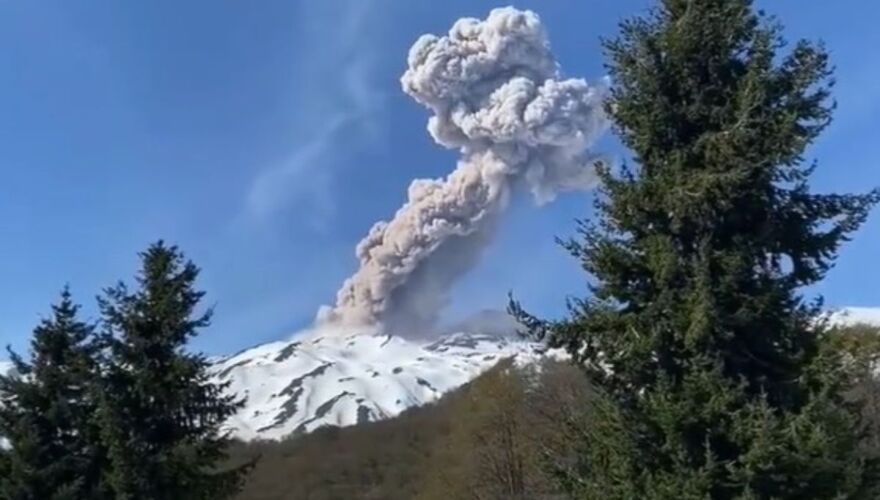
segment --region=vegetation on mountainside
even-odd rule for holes
[[[805,153],[832,119],[831,72],[826,50],[805,40],[786,46],[778,23],[754,9],[751,0],[660,0],[649,15],[623,22],[619,37],[605,42],[613,83],[607,111],[634,161],[618,171],[601,165],[596,223],[583,222],[579,237],[565,243],[593,283],[591,296],[571,301],[568,318],[547,321],[528,314],[515,301],[510,307],[532,334],[568,351],[573,361],[523,368],[504,363],[433,405],[410,410],[396,419],[343,429],[326,429],[274,443],[231,444],[220,426],[242,403],[209,377],[207,359],[186,349],[189,341],[211,322],[195,284],[200,271],[175,248],[155,243],[144,254],[134,290],[122,284],[105,291],[97,326],[82,321],[68,291],[36,329],[28,356],[12,355],[17,374],[0,377],[0,500],[124,499],[137,500],[215,499],[524,499],[547,498],[643,500],[871,499],[880,497],[880,382],[876,376],[880,335],[873,326],[834,327],[822,318],[821,303],[806,300],[803,289],[822,280],[834,263],[840,246],[859,228],[880,198],[880,190],[861,195],[813,193],[808,184],[815,165],[805,163]]]
[[[236,396],[224,394],[225,386],[211,382],[205,357],[185,351],[188,341],[209,324],[211,311],[196,311],[204,294],[194,287],[200,270],[176,249],[159,242],[141,254],[142,266],[133,291],[121,283],[107,290],[99,301],[102,313],[99,331],[77,318],[78,308],[66,290],[51,317],[36,327],[28,361],[14,354],[17,376],[0,376],[0,434],[10,446],[0,454],[0,500],[119,499],[143,500],[212,499],[225,498],[237,491],[249,464],[225,470],[217,469],[225,459],[229,440],[221,431],[222,422],[240,406]]]
[[[583,222],[580,237],[565,244],[595,282],[590,296],[573,302],[568,319],[544,322],[525,313],[514,303],[511,307],[536,334],[569,351],[605,400],[578,464],[568,472],[567,489],[576,498],[633,499],[709,498],[714,499],[877,498],[878,458],[854,452],[860,435],[859,410],[842,396],[852,381],[851,365],[835,349],[821,349],[829,334],[819,303],[805,301],[801,289],[821,281],[834,262],[839,248],[860,225],[880,198],[880,190],[864,194],[815,194],[808,185],[815,165],[805,163],[804,152],[830,122],[833,106],[830,100],[831,68],[823,47],[802,40],[787,48],[778,23],[752,8],[752,0],[662,0],[649,15],[623,22],[619,37],[605,42],[613,84],[607,108],[618,136],[633,155],[633,164],[617,172],[605,166],[599,169],[602,189],[596,205],[598,222]]]
[[[589,440],[580,438],[594,416],[591,409],[597,396],[580,370],[566,362],[546,361],[539,371],[499,366],[431,405],[410,409],[393,419],[345,428],[326,428],[279,442],[238,443],[232,450],[233,464],[261,457],[238,500],[260,500],[305,499],[316,500],[383,499],[504,500],[512,498],[579,498],[562,492],[559,471],[574,465]],[[864,454],[880,455],[880,380],[865,376],[846,395],[863,403],[865,432],[860,444]],[[862,325],[835,329],[835,337],[872,346],[858,351],[868,357],[880,357],[880,328]]]
[[[396,418],[345,428],[325,428],[280,442],[240,443],[233,451],[234,463],[261,457],[237,500],[324,499],[428,500],[441,499],[533,499],[560,493],[549,463],[561,464],[572,459],[576,452],[565,432],[577,428],[586,416],[584,402],[589,399],[590,391],[579,370],[566,363],[548,361],[539,366],[518,368],[506,361],[431,405],[409,409]]]

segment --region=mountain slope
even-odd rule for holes
[[[880,326],[880,307],[849,307],[834,311],[831,315],[831,321],[836,324],[847,325],[857,324],[861,323]]]
[[[265,344],[217,361],[213,368],[217,380],[230,383],[230,390],[247,398],[246,406],[229,420],[229,426],[239,439],[279,439],[293,433],[308,432],[325,425],[344,426],[392,417],[407,408],[435,401],[443,394],[471,380],[503,358],[514,357],[525,362],[540,356],[537,344],[491,335],[455,333],[430,342],[412,341],[393,336],[368,334],[340,335],[314,335],[294,341]]]
[[[514,356],[525,363],[540,357],[540,345],[496,334],[452,333],[430,342],[408,340],[398,337],[357,332],[347,335],[317,332],[305,335],[293,341],[279,341],[250,348],[231,356],[215,359],[212,370],[216,380],[230,383],[230,391],[247,398],[246,406],[227,422],[234,436],[244,440],[265,439],[275,440],[297,432],[309,432],[324,425],[345,426],[397,416],[403,409],[436,401],[443,394],[468,382],[503,358]],[[867,323],[880,325],[880,308],[846,308],[832,313],[832,321],[839,324]],[[0,359],[0,374],[10,372],[12,363]],[[492,329],[469,325],[483,331]]]

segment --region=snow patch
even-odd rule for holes
[[[832,323],[842,325],[865,324],[880,326],[880,308],[876,307],[847,307],[831,313],[830,317]]]
[[[456,333],[428,343],[372,332],[342,332],[320,329],[309,331],[293,340],[262,345],[221,360],[212,367],[216,380],[230,383],[230,391],[247,397],[246,405],[226,423],[234,436],[245,440],[262,439],[277,440],[294,433],[309,432],[323,426],[347,426],[391,417],[410,407],[429,403],[469,381],[502,359],[512,357],[522,362],[534,361],[542,354],[538,344],[502,336]]]

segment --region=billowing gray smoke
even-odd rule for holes
[[[407,69],[401,80],[404,91],[433,112],[427,128],[438,144],[462,152],[455,170],[444,179],[412,181],[406,202],[390,221],[377,222],[356,248],[360,266],[338,292],[336,307],[322,315],[328,321],[354,325],[379,325],[388,330],[427,331],[446,302],[453,283],[477,262],[512,194],[522,187],[529,189],[539,204],[551,201],[560,190],[588,189],[594,181],[594,157],[587,149],[607,126],[602,111],[603,90],[580,79],[562,79],[538,15],[509,7],[493,10],[485,21],[469,18],[458,20],[446,36],[423,35],[410,50]]]

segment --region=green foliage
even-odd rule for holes
[[[308,434],[292,436],[281,442],[256,442],[239,443],[232,448],[230,463],[235,464],[260,458],[236,500],[284,500],[289,499],[334,500],[362,499],[367,500],[412,500],[423,485],[422,466],[433,453],[432,446],[435,439],[441,439],[448,430],[443,407],[430,406],[406,412],[398,418],[344,428],[326,427]]]
[[[450,394],[436,404],[408,410],[396,418],[344,428],[325,427],[308,434],[294,435],[280,442],[258,441],[238,444],[231,449],[230,465],[260,458],[236,500],[283,500],[287,499],[338,500],[360,499],[369,500],[412,500],[424,486],[425,464],[431,463],[435,454],[435,442],[446,439],[453,411],[451,403],[456,396]]]
[[[872,379],[880,361],[880,328],[873,325],[861,323],[834,326],[827,337],[826,348],[841,354],[850,366],[858,380]]]
[[[856,402],[862,413],[862,439],[859,447],[867,456],[880,457],[880,379],[877,375],[880,364],[880,327],[866,324],[836,325],[827,338],[826,348],[842,353],[845,361],[853,376],[855,383],[846,393],[847,399]]]
[[[581,427],[580,422],[588,417],[583,402],[588,400],[589,388],[581,372],[567,364],[547,362],[538,371],[516,369],[504,363],[462,387],[445,395],[437,403],[407,410],[396,418],[344,428],[322,428],[310,434],[294,436],[284,441],[241,443],[233,449],[232,464],[261,457],[237,500],[279,500],[291,498],[317,500],[425,500],[516,499],[559,498],[554,476],[571,462],[574,442],[563,430]]]
[[[819,318],[819,303],[806,303],[799,290],[822,279],[833,263],[839,246],[863,222],[880,195],[812,194],[807,183],[814,166],[804,166],[804,153],[831,118],[829,58],[821,47],[802,40],[785,51],[778,24],[753,11],[750,0],[664,0],[650,15],[623,22],[620,37],[605,42],[614,83],[607,109],[624,144],[632,151],[636,168],[599,168],[603,189],[597,204],[599,224],[581,223],[581,238],[565,244],[596,282],[591,297],[572,302],[570,319],[549,323],[527,315],[514,303],[511,308],[539,335],[548,335],[552,345],[566,347],[606,398],[604,418],[595,421],[604,430],[584,432],[603,455],[585,453],[568,483],[574,495],[585,498],[710,498],[715,499],[874,498],[876,462],[854,452],[858,440],[859,412],[841,396],[852,380],[838,351],[821,349],[828,328]]]
[[[111,463],[106,479],[117,499],[216,499],[228,496],[236,491],[246,467],[222,471],[216,467],[226,458],[225,451],[228,442],[221,430],[222,423],[243,404],[233,396],[224,394],[225,385],[213,383],[209,377],[207,360],[201,355],[183,350],[189,340],[210,323],[211,310],[196,314],[197,307],[204,294],[193,287],[200,270],[191,262],[186,261],[176,247],[167,247],[160,241],[142,254],[142,268],[137,277],[137,290],[131,291],[122,283],[108,290],[100,300],[104,329],[102,340],[109,354],[98,413],[103,439],[108,449]]]
[[[295,436],[281,442],[238,443],[232,450],[232,464],[262,457],[236,500],[280,500],[288,498],[318,500],[388,500],[433,499],[458,500],[526,498],[530,499],[599,498],[606,494],[595,482],[584,481],[586,463],[613,462],[615,471],[637,472],[627,460],[630,455],[618,452],[628,443],[625,423],[617,406],[590,387],[581,371],[565,362],[544,362],[539,369],[515,369],[501,365],[440,399],[437,403],[411,409],[396,418],[344,428],[324,428],[310,434]],[[873,402],[874,409],[864,405],[866,424],[880,429],[880,384],[872,377],[849,396],[855,400]],[[522,462],[526,488],[515,493],[504,489],[511,483],[504,471],[517,462]],[[865,436],[862,446],[876,455],[880,450],[875,433]],[[507,413],[507,425],[491,425]],[[620,483],[632,476],[623,473],[615,479]],[[630,498],[639,498],[635,488]]]
[[[471,383],[454,403],[454,415],[450,422],[450,436],[435,443],[435,454],[430,462],[431,475],[425,475],[423,488],[415,499],[420,500],[445,500],[451,498],[470,498],[507,500],[533,498],[542,494],[553,493],[553,484],[545,470],[539,436],[549,437],[549,433],[554,430],[552,421],[540,419],[532,411],[536,406],[529,386],[535,383],[536,374],[529,370],[517,369],[509,359],[503,361]]]
[[[0,435],[6,446],[0,448],[0,500],[120,499],[140,500],[222,498],[235,494],[251,464],[221,470],[229,441],[221,431],[221,425],[243,402],[224,394],[226,386],[212,383],[205,357],[185,351],[187,342],[210,322],[210,311],[197,315],[195,311],[204,293],[193,289],[199,270],[174,247],[167,247],[159,242],[142,254],[143,266],[133,293],[123,283],[108,290],[100,301],[103,331],[96,335],[94,327],[77,319],[77,307],[66,289],[51,315],[34,330],[29,362],[12,352],[15,373],[0,377]]]
[[[8,440],[8,450],[3,454],[0,479],[0,498],[12,500],[54,500],[88,498],[104,498],[100,483],[100,471],[104,461],[104,449],[97,441],[97,431],[91,420],[95,410],[94,391],[97,372],[95,357],[97,351],[92,327],[77,319],[78,306],[73,303],[70,293],[65,289],[58,304],[52,306],[52,315],[41,322],[34,331],[29,362],[12,353],[16,374],[0,377],[0,435]]]

